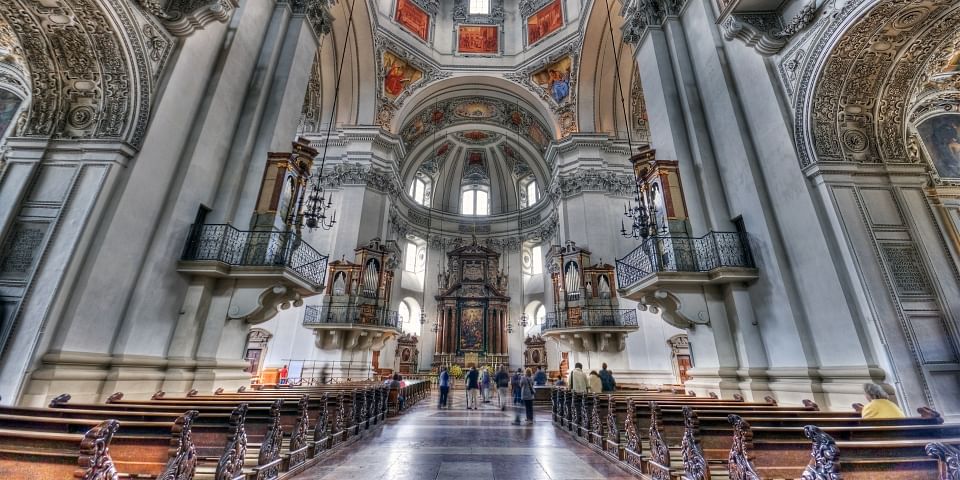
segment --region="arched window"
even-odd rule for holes
[[[489,0],[470,0],[469,7],[469,13],[472,15],[487,15],[490,13],[490,9]]]
[[[524,179],[519,182],[520,204],[521,208],[531,207],[539,201],[540,197],[536,179],[532,175]]]
[[[461,193],[461,205],[460,212],[464,215],[469,215],[484,216],[489,215],[489,193],[483,186],[472,185],[465,186]]]
[[[432,181],[428,176],[421,174],[417,174],[414,178],[410,186],[409,193],[410,197],[418,204],[426,206],[430,206],[430,200]]]
[[[544,324],[546,317],[546,309],[544,305],[540,305],[536,311],[534,316],[535,322],[538,326]]]
[[[425,258],[426,250],[425,245],[422,245],[418,239],[408,239],[408,240],[404,250],[404,269],[405,271],[414,273],[424,271],[425,267]]]
[[[420,335],[422,328],[420,321],[421,308],[418,301],[410,297],[406,297],[399,303],[398,308],[399,325],[402,332],[410,334]]]

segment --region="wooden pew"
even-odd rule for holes
[[[57,433],[37,431],[0,429],[0,478],[7,480],[68,479],[72,478],[117,480],[119,476],[113,462],[110,449],[112,437],[119,427],[119,422],[111,419],[97,424],[84,434],[70,433]]]

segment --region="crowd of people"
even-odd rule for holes
[[[482,403],[492,403],[491,398],[495,389],[500,410],[506,410],[508,390],[512,395],[513,406],[524,406],[527,424],[533,423],[533,404],[535,396],[535,387],[547,385],[548,378],[546,373],[541,367],[534,373],[530,367],[523,370],[519,368],[511,375],[504,364],[492,376],[487,368],[479,369],[472,365],[464,376],[467,398],[467,409],[478,410],[482,398]],[[554,386],[568,386],[575,392],[581,393],[592,392],[596,393],[613,392],[616,388],[616,380],[605,362],[600,371],[591,371],[589,375],[584,373],[582,364],[578,362],[570,373],[568,382],[562,376],[555,381]],[[868,402],[863,408],[861,414],[863,418],[902,418],[906,415],[888,396],[880,385],[869,383],[864,385],[864,391]],[[438,381],[440,394],[438,408],[449,408],[449,393],[453,385],[453,380],[447,368],[441,368]],[[402,388],[403,382],[399,374],[386,381],[394,388]]]

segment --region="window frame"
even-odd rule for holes
[[[468,11],[470,15],[490,15],[491,9],[490,0],[468,0]],[[481,10],[474,7],[486,7]]]
[[[459,211],[461,215],[470,216],[490,216],[490,194],[489,190],[479,185],[467,185],[462,187],[460,194],[460,206]]]

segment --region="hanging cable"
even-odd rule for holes
[[[315,177],[311,194],[308,199],[307,212],[303,214],[304,222],[309,229],[321,228],[328,231],[336,222],[336,212],[334,211],[331,219],[327,222],[327,213],[332,206],[332,193],[325,194],[322,183],[323,179],[323,171],[327,156],[330,139],[339,102],[339,95],[343,69],[346,62],[346,53],[354,23],[354,9],[356,0],[352,0],[349,5],[347,29],[340,57],[340,61],[334,87],[334,97],[324,143],[320,166]]]

